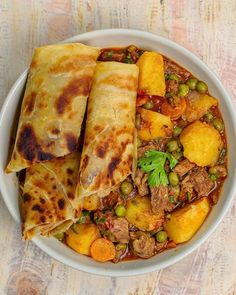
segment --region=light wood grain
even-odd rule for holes
[[[54,43],[79,33],[96,29],[121,27],[145,30],[167,37],[179,43],[192,51],[207,63],[221,79],[231,94],[236,105],[236,0],[145,0],[87,0],[0,0],[0,105],[2,105],[6,95],[13,83],[21,72],[29,63],[33,49],[42,44]],[[200,294],[209,295],[232,295],[236,293],[236,202],[213,235],[196,251],[178,263],[166,269],[142,276],[125,278],[98,277],[77,271],[62,264],[50,258],[32,243],[25,243],[21,241],[19,228],[13,221],[0,197],[1,236],[0,241],[0,293],[9,295],[24,294],[99,295],[118,294],[141,295],[146,294],[181,295],[196,295]]]

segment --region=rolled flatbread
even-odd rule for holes
[[[79,181],[76,194],[80,198],[91,195],[96,194],[101,197],[105,196],[117,187],[128,175],[132,174],[132,166],[134,155],[135,111],[139,68],[133,64],[127,64],[116,62],[102,62],[97,64],[92,87],[88,102],[85,136],[80,165],[79,176]]]
[[[5,172],[14,172],[19,171],[37,162],[42,162],[66,155],[76,150],[78,138],[79,138],[83,119],[95,69],[97,58],[99,54],[99,48],[91,47],[78,43],[72,44],[62,44],[45,46],[36,49],[30,66],[25,92],[22,104],[14,149],[9,163]]]
[[[23,191],[21,206],[23,225],[22,227],[24,239],[30,239],[34,236],[40,234],[45,236],[49,236],[67,230],[80,214],[82,206],[81,202],[75,195],[79,164],[79,152],[74,152],[63,157],[54,159],[50,161],[42,163],[37,163],[26,169],[26,176]]]

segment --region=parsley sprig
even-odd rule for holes
[[[169,160],[169,165],[172,170],[176,165],[178,161],[169,153],[162,152],[155,150],[148,150],[142,158],[140,158],[138,162],[138,166],[145,172],[149,174],[148,177],[148,183],[150,187],[154,187],[156,186],[163,185],[165,186],[169,184],[169,182],[165,169],[165,164],[166,160]]]

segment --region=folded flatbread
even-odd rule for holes
[[[80,200],[74,196],[77,182],[79,163],[79,152],[74,152],[68,155],[47,162],[37,163],[26,169],[26,176],[24,185],[21,205],[21,209],[23,222],[23,239],[30,239],[34,236],[40,234],[46,236],[50,236],[67,230],[80,214],[82,205]]]
[[[91,47],[78,43],[72,44],[61,44],[42,47],[36,49],[30,66],[27,83],[22,105],[15,144],[11,159],[6,169],[6,172],[12,172],[19,171],[37,162],[40,162],[63,156],[76,150],[77,142],[80,135],[81,127],[86,107],[87,99],[91,86],[96,64],[96,61],[99,54],[99,48]]]
[[[97,64],[92,87],[89,98],[88,103],[85,136],[80,165],[79,180],[76,193],[79,198],[95,194],[101,197],[105,196],[115,189],[119,183],[132,173],[132,165],[134,157],[135,112],[138,78],[138,68],[136,65],[113,62],[102,62]]]

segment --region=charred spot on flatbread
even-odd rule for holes
[[[60,210],[63,210],[65,206],[65,200],[63,199],[59,199],[58,202],[58,206]]]
[[[30,116],[32,113],[34,109],[35,105],[36,97],[37,95],[35,91],[32,91],[29,95],[25,97],[24,108],[24,115],[26,116]]]
[[[65,134],[65,137],[68,150],[71,152],[75,150],[76,150],[77,146],[77,138],[74,134],[70,133],[66,133],[68,134]]]
[[[37,140],[34,130],[34,129],[30,124],[26,124],[21,127],[18,140],[17,143],[17,148],[19,152],[25,160],[32,162],[41,161],[45,161],[53,159],[54,157],[55,156],[50,153],[48,153],[41,150],[41,147]]]
[[[91,85],[91,78],[90,76],[86,76],[80,78],[74,79],[64,88],[62,92],[58,98],[56,102],[56,107],[58,114],[64,114],[68,109],[70,110],[73,100],[76,96],[81,96],[79,95],[88,96]]]

